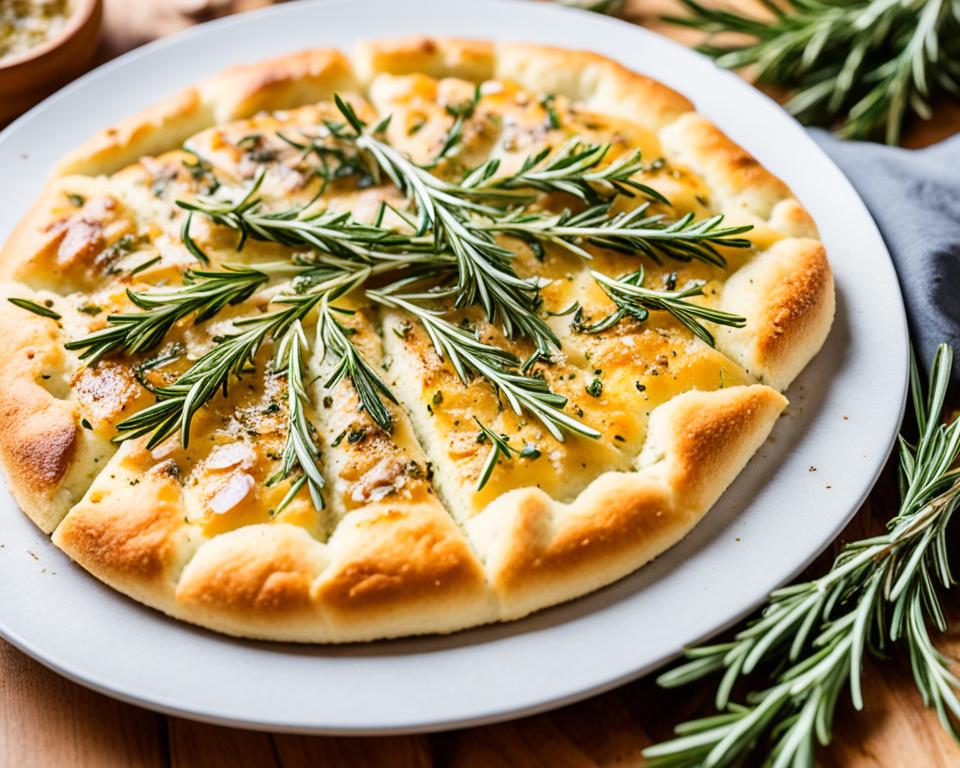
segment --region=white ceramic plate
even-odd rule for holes
[[[519,716],[606,690],[653,668],[754,608],[770,590],[793,576],[836,536],[868,493],[891,448],[906,397],[907,337],[901,298],[889,257],[872,220],[850,184],[796,123],[769,99],[693,52],[637,27],[598,16],[527,2],[396,2],[392,0],[335,1],[293,4],[213,23],[131,53],[83,78],[17,121],[0,136],[0,240],[7,235],[39,192],[54,161],[84,136],[226,66],[313,46],[347,47],[360,38],[418,33],[541,42],[600,51],[679,90],[793,188],[818,222],[836,275],[839,311],[826,347],[787,393],[793,403],[765,446],[701,524],[681,543],[641,571],[597,593],[518,622],[454,634],[346,647],[307,647],[238,641],[178,623],[120,596],[73,565],[21,514],[4,490],[0,504],[0,633],[50,667],[86,686],[158,710],[221,723],[289,731],[368,734],[445,728]]]

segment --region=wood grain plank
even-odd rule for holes
[[[163,717],[140,708],[128,705],[81,687],[54,673],[21,653],[7,643],[0,641],[0,766],[12,768],[52,768],[62,766],[73,768],[163,768],[167,765]]]
[[[218,726],[170,717],[168,731],[170,764],[172,768],[282,768],[270,734],[266,733]]]
[[[576,745],[557,725],[549,716],[542,715],[486,727],[455,732],[446,739],[440,751],[442,765],[452,768],[492,768],[496,767],[539,768],[600,768],[601,764],[593,760]]]
[[[393,768],[431,768],[434,764],[431,745],[426,736],[405,736],[370,738],[330,738],[277,734],[274,738],[274,743],[282,768],[354,768],[358,766],[389,766]]]
[[[645,722],[648,718],[639,719],[630,707],[626,696],[618,690],[585,701],[575,707],[566,707],[546,715],[556,727],[576,747],[602,768],[631,768],[641,763],[641,750],[653,741],[647,733]]]

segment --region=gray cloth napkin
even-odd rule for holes
[[[870,210],[890,251],[902,289],[913,342],[920,362],[928,367],[938,343],[947,341],[960,358],[960,135],[921,150],[908,150],[870,143],[838,140],[827,132],[814,129],[812,136],[848,177]],[[960,365],[954,365],[953,383],[960,386]]]

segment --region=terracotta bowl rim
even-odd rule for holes
[[[41,58],[55,50],[65,43],[87,25],[97,9],[101,4],[103,0],[73,0],[76,4],[76,9],[71,15],[66,26],[59,35],[37,46],[31,48],[5,61],[0,61],[0,73]]]

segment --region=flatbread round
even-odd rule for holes
[[[405,39],[363,43],[349,58],[334,50],[311,50],[227,71],[101,133],[69,154],[2,252],[3,296],[28,300],[51,317],[3,302],[0,459],[20,507],[75,561],[112,587],[171,616],[230,634],[274,640],[340,642],[439,632],[513,618],[590,592],[633,571],[681,539],[704,515],[763,442],[788,401],[780,394],[820,348],[832,323],[835,287],[814,223],[787,187],[672,90],[596,54],[537,46],[443,39]],[[600,169],[640,151],[642,166],[615,196],[604,182],[607,217],[641,207],[661,227],[687,216],[728,228],[750,225],[748,247],[715,246],[719,264],[573,242],[581,251],[498,232],[516,276],[542,278],[537,316],[556,335],[560,348],[537,358],[528,339],[510,337],[476,305],[454,307],[452,296],[430,305],[443,320],[529,364],[511,374],[541,379],[560,400],[563,413],[599,434],[599,438],[563,431],[561,442],[526,406],[518,409],[475,370],[461,377],[419,320],[402,308],[371,300],[361,287],[330,299],[345,343],[385,385],[386,429],[360,400],[355,380],[337,374],[345,349],[318,339],[318,307],[302,318],[303,393],[291,398],[272,336],[194,413],[186,442],[178,431],[151,446],[149,434],[117,442],[117,426],[170,396],[165,391],[196,362],[250,326],[242,322],[287,307],[277,297],[309,294],[317,279],[291,283],[277,263],[303,267],[325,248],[260,241],[195,210],[184,237],[188,204],[254,194],[263,212],[324,211],[408,233],[418,225],[416,201],[389,176],[352,168],[332,174],[344,157],[310,145],[350,129],[335,96],[369,127],[391,116],[378,135],[402,157],[442,179],[458,180],[495,157],[494,179],[574,147],[606,146]],[[180,289],[196,270],[223,271],[228,265],[280,270],[205,318],[185,315],[143,351],[113,350],[92,364],[73,342],[117,325],[109,316],[147,311],[133,297]],[[671,294],[693,285],[690,302],[743,318],[738,324],[700,322],[704,336],[667,310],[623,317],[598,333],[590,327],[617,310],[592,271],[616,280],[643,267],[642,286]],[[301,413],[323,485],[308,483],[303,467],[281,472],[294,410]],[[540,215],[575,215],[592,203],[561,191],[533,189],[525,204]],[[500,437],[506,446],[494,465],[487,462]]]

